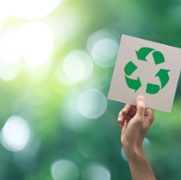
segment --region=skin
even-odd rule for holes
[[[151,167],[144,154],[142,147],[142,143],[154,119],[154,113],[152,109],[148,109],[145,105],[145,101],[143,96],[138,96],[136,102],[136,106],[134,105],[127,104],[120,112],[118,116],[118,122],[122,128],[121,137],[121,142],[126,153],[131,173],[132,179],[133,180],[154,180],[156,179],[153,172]]]

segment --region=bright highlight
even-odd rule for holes
[[[50,28],[46,24],[38,22],[30,22],[25,24],[19,29],[18,33],[19,33],[20,46],[21,50],[26,62],[29,67],[36,67],[46,62],[50,57],[52,53],[53,49],[53,41],[52,32]]]
[[[0,0],[0,8],[1,14],[6,14],[6,16],[16,16],[23,19],[39,19],[44,17],[51,13],[51,12],[61,4],[62,0],[5,0]]]
[[[11,116],[7,121],[4,126],[1,132],[1,142],[3,146],[7,149],[11,151],[19,151],[23,150],[27,143],[28,143],[30,136],[30,130],[28,125],[25,120],[18,116]]]

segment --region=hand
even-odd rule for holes
[[[142,144],[143,140],[147,133],[154,119],[154,115],[153,110],[145,108],[145,101],[143,96],[138,96],[137,100],[136,101],[136,106],[128,104],[120,111],[118,118],[118,123],[119,121],[121,128],[122,126],[121,141],[124,148],[142,148]]]
[[[138,96],[137,100],[136,101],[136,106],[127,104],[120,112],[118,116],[118,122],[119,122],[121,127],[122,127],[121,137],[121,141],[127,157],[130,169],[132,178],[132,180],[154,180],[156,179],[153,172],[151,167],[145,156],[142,148],[142,144],[143,140],[147,133],[154,119],[154,117],[153,110],[145,108],[145,101],[143,96]]]

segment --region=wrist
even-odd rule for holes
[[[124,149],[126,154],[127,158],[131,173],[132,177],[133,180],[138,180],[143,179],[150,180],[154,180],[156,179],[150,165],[145,156],[143,151],[142,146],[123,146]]]
[[[144,156],[144,153],[141,145],[139,146],[132,146],[134,145],[130,146],[126,145],[127,146],[124,145],[123,147],[125,152],[128,159],[128,160],[131,159],[129,160],[136,158]]]

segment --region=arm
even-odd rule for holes
[[[138,96],[137,100],[137,104],[136,106],[130,105],[126,105],[120,112],[118,117],[118,121],[120,125],[122,128],[121,138],[121,142],[126,153],[131,173],[132,179],[135,180],[154,180],[156,179],[153,172],[151,167],[148,162],[145,156],[142,148],[142,144],[143,140],[147,133],[153,121],[154,117],[153,110],[145,108],[145,104],[143,96]]]

